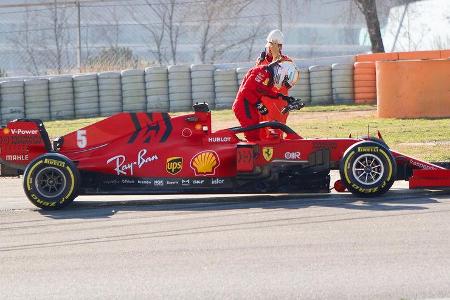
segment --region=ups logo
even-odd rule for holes
[[[166,169],[169,174],[175,175],[181,171],[182,170],[183,162],[183,158],[181,157],[171,157],[167,159],[166,164]]]

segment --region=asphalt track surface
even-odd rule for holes
[[[381,198],[369,201],[355,197],[347,193],[280,195],[99,196],[79,197],[70,208],[60,211],[44,211],[36,208],[24,197],[21,180],[0,178],[0,299],[429,299],[450,297],[450,191],[410,191],[404,182],[396,183],[391,191]]]

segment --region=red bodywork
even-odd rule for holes
[[[339,169],[340,161],[348,148],[363,139],[348,138],[338,139],[304,139],[283,124],[281,128],[285,133],[284,138],[277,134],[270,135],[265,139],[254,143],[242,142],[236,134],[243,128],[231,128],[211,132],[211,112],[198,111],[191,114],[173,117],[166,113],[121,113],[70,133],[54,141],[52,146],[42,123],[36,120],[18,120],[10,122],[0,132],[0,162],[18,169],[25,169],[29,162],[38,156],[52,151],[60,153],[75,163],[80,173],[86,193],[118,189],[117,185],[126,184],[134,178],[151,179],[152,188],[157,189],[163,185],[168,188],[173,184],[177,191],[184,191],[185,183],[191,187],[194,180],[200,187],[204,182],[206,187],[221,187],[233,190],[233,186],[239,178],[248,178],[254,181],[269,175],[264,173],[267,168],[277,168],[281,170],[297,165],[328,173],[330,169]],[[450,187],[450,170],[391,151],[402,174],[401,179],[410,180],[410,188],[430,187],[437,186]],[[96,181],[99,177],[103,178],[101,183]]]

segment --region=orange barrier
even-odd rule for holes
[[[372,86],[368,87],[356,87],[354,88],[354,92],[359,94],[360,93],[374,93],[376,95],[376,87]],[[376,98],[376,96],[374,97]]]
[[[445,59],[450,58],[450,50],[432,50],[430,51],[421,51],[399,52],[384,53],[362,54],[356,55],[355,60],[357,62],[366,62],[387,61],[407,60],[428,59],[438,59],[443,58]]]
[[[402,52],[398,52],[399,58],[399,60],[408,60],[427,59],[440,59],[441,57],[441,53],[440,49],[435,51],[422,51]]]
[[[372,60],[372,62],[355,62],[354,65],[355,69],[369,69],[371,70],[376,68],[375,64]]]
[[[427,117],[450,117],[450,60],[438,59],[440,60],[395,61],[380,61],[376,63],[377,79],[378,112],[378,117],[408,118]]]
[[[376,80],[376,74],[374,70],[373,73],[374,74],[355,74],[354,76],[354,80],[355,82],[360,81],[364,81],[375,82]]]
[[[374,76],[375,77],[374,79],[370,81],[362,80],[358,80],[354,82],[354,88],[365,87],[371,87],[376,88],[376,77]]]
[[[367,62],[356,62],[354,65],[354,95],[355,103],[357,104],[376,103],[376,74],[375,63],[369,61]]]
[[[356,55],[356,62],[373,62],[377,61],[394,60],[398,60],[398,53],[394,52],[392,53],[380,53],[368,54],[364,54]]]

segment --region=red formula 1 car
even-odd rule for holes
[[[439,186],[450,187],[450,170],[393,151],[379,138],[356,139],[352,138],[336,139],[304,139],[287,126],[276,121],[262,123],[246,128],[236,127],[211,132],[211,115],[207,104],[195,104],[193,114],[172,117],[166,113],[120,113],[58,138],[51,143],[42,121],[22,119],[12,121],[0,130],[0,162],[24,172],[24,191],[29,200],[38,207],[46,209],[56,209],[64,207],[71,203],[77,195],[116,194],[210,193],[248,192],[252,193],[285,192],[329,192],[330,170],[339,168],[341,179],[333,185],[340,191],[347,190],[359,196],[376,196],[387,192],[395,180],[409,180],[411,188]],[[271,127],[284,135],[274,134],[256,143],[241,141],[236,134],[249,130],[258,130]]]

